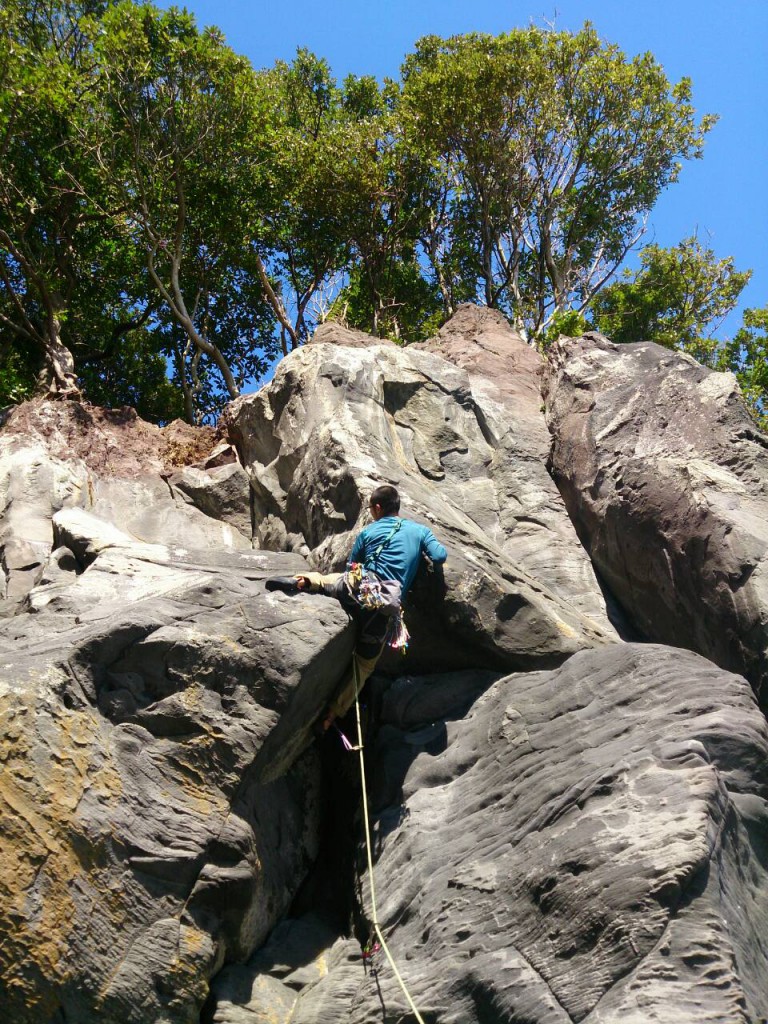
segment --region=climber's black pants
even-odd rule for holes
[[[343,716],[354,702],[356,692],[361,689],[372,673],[382,653],[390,619],[379,611],[362,609],[348,592],[343,577],[323,585],[322,592],[328,596],[335,597],[355,621],[357,632],[352,671],[345,676],[331,703],[329,708],[337,718]]]

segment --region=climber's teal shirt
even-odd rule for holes
[[[382,578],[400,581],[404,597],[410,587],[418,569],[422,553],[426,554],[434,563],[444,563],[447,557],[447,550],[437,540],[428,528],[406,519],[399,520],[396,516],[385,516],[364,528],[358,536],[353,547],[348,561],[362,563],[366,568],[375,570]],[[377,558],[375,554],[378,547],[387,541]],[[401,525],[394,534],[391,533],[399,521]]]

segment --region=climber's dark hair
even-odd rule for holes
[[[371,507],[377,505],[381,507],[384,515],[398,515],[400,508],[400,497],[396,488],[390,485],[381,485],[372,492],[370,499],[370,503]]]

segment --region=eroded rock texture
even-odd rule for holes
[[[0,1019],[29,1024],[389,1024],[409,1019],[393,974],[382,958],[372,975],[360,955],[371,924],[370,884],[360,846],[359,779],[336,734],[317,744],[310,732],[348,663],[354,634],[338,605],[320,597],[265,592],[265,576],[342,565],[374,485],[387,480],[401,487],[404,513],[429,524],[450,551],[444,574],[420,578],[407,617],[414,636],[412,655],[373,679],[365,712],[380,921],[418,1006],[428,1024],[725,1024],[762,1022],[768,1013],[768,736],[747,681],[686,650],[621,643],[607,615],[605,599],[565,506],[630,618],[648,634],[704,650],[713,659],[760,676],[765,468],[761,445],[720,378],[649,345],[619,354],[604,341],[582,341],[550,372],[548,401],[563,499],[546,469],[551,447],[539,393],[542,362],[495,313],[466,307],[431,342],[405,350],[332,325],[282,363],[272,384],[229,408],[225,435],[172,424],[160,431],[129,413],[34,402],[13,412],[0,433],[0,551],[5,580],[0,615]]]
[[[756,430],[731,375],[711,372],[684,355],[648,343],[617,346],[595,335],[562,342],[554,353],[546,385],[548,421],[553,434],[552,467],[572,517],[601,575],[642,633],[650,639],[694,649],[724,667],[747,675],[768,708],[766,649],[768,645],[768,439]]]
[[[356,532],[366,523],[367,499],[374,486],[385,481],[397,485],[403,499],[402,514],[429,524],[451,552],[443,579],[425,579],[417,588],[408,619],[414,639],[409,667],[428,670],[483,665],[513,668],[554,665],[577,650],[616,641],[598,584],[545,465],[550,444],[539,398],[539,359],[496,314],[467,307],[433,343],[404,350],[331,325],[319,330],[314,342],[283,360],[272,383],[257,394],[238,400],[228,411],[227,424],[252,481],[258,542],[264,548],[294,550],[308,556],[311,563],[325,570],[343,567]]]
[[[435,718],[443,687],[439,678],[398,683],[385,694],[378,744],[371,758],[376,854],[375,878],[380,920],[415,1003],[426,1021],[467,1024],[493,1021],[531,1024],[685,1022],[757,1022],[768,1013],[768,760],[768,731],[747,683],[693,654],[661,647],[626,644],[577,654],[556,671],[504,677],[489,688],[463,717]],[[268,1019],[280,1024],[317,1024],[335,1019],[356,1023],[410,1019],[402,993],[384,960],[376,978],[349,965],[350,946],[333,945],[321,978],[291,974],[291,952],[300,936],[309,960],[311,922],[298,921],[276,933],[254,971],[222,977],[220,1024],[249,1024]],[[451,688],[443,695],[443,716],[459,695]]]
[[[39,581],[52,549],[51,515],[63,508],[82,507],[143,541],[222,550],[245,550],[251,547],[250,498],[247,476],[232,452],[230,464],[224,464],[213,431],[176,423],[163,430],[138,420],[132,410],[113,411],[62,403],[34,402],[13,411],[6,419],[0,439],[0,564],[4,577],[0,591],[0,615],[14,614],[31,588]],[[199,459],[198,466],[185,466]]]
[[[0,687],[0,801],[3,841],[0,856],[0,1009],[3,1019],[26,1024],[73,1022],[197,1022],[211,976],[227,961],[245,958],[260,944],[288,907],[318,850],[320,770],[309,732],[349,659],[352,640],[346,617],[335,603],[307,595],[292,599],[264,592],[264,577],[306,567],[297,555],[145,543],[74,504],[53,514],[44,543],[52,551],[20,614],[6,619],[0,632],[3,683]],[[187,516],[182,508],[175,527],[179,539]],[[59,502],[41,487],[32,497]],[[209,537],[221,526],[211,519]]]

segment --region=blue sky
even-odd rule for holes
[[[642,0],[634,4],[620,0],[562,0],[551,6],[543,0],[367,0],[299,0],[263,3],[246,0],[192,0],[184,5],[196,15],[199,25],[218,24],[232,48],[248,57],[256,67],[270,66],[276,59],[290,60],[300,45],[327,59],[339,80],[349,73],[396,77],[402,59],[418,38],[429,33],[444,36],[473,31],[499,33],[515,27],[553,22],[558,29],[577,30],[588,18],[603,38],[620,46],[629,56],[651,50],[673,82],[685,76],[692,78],[694,105],[699,113],[718,113],[721,119],[709,135],[703,159],[686,164],[679,182],[663,195],[651,217],[645,240],[669,247],[697,230],[701,241],[714,249],[718,257],[733,256],[739,270],[751,268],[754,276],[742,295],[741,307],[768,305],[768,0]],[[741,319],[733,313],[720,334],[734,333]]]

